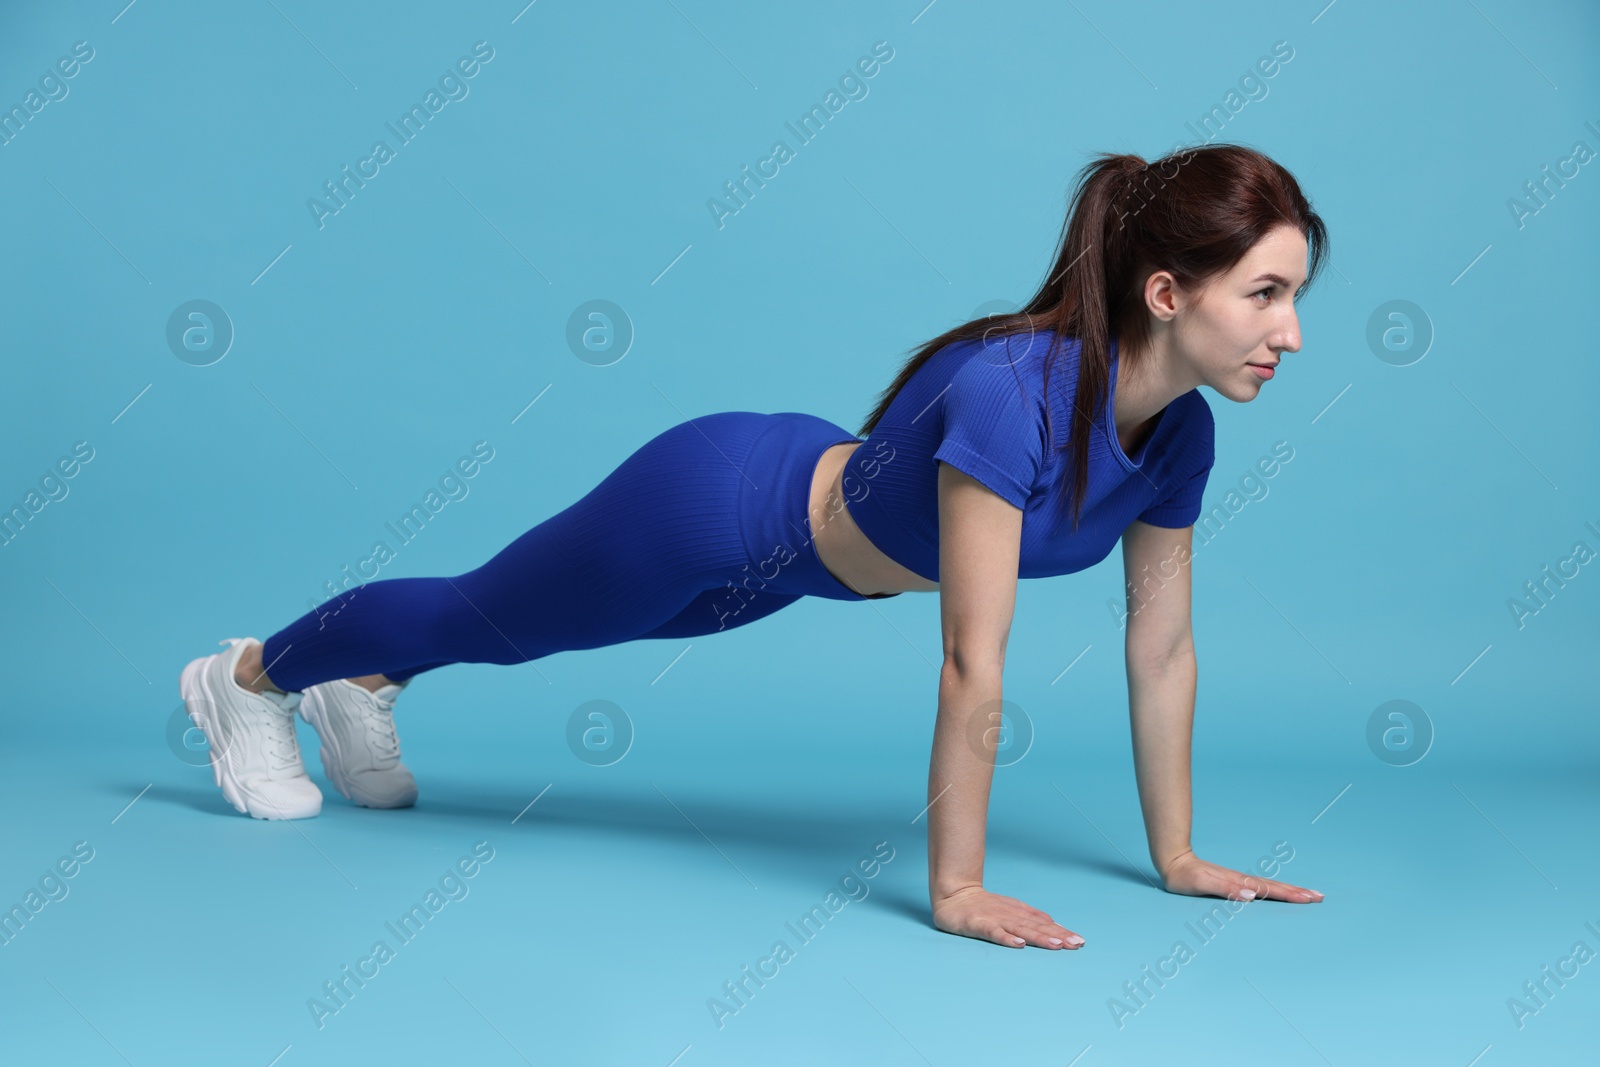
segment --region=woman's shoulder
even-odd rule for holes
[[[1042,396],[1044,375],[1049,362],[1053,335],[1050,331],[1033,330],[1029,332],[991,335],[954,341],[942,348],[938,354],[943,374],[953,385],[980,386],[986,383],[1007,382],[1021,383],[1023,393],[1037,399]],[[1076,365],[1076,349],[1065,340],[1057,346],[1057,355],[1049,373],[1053,381],[1065,369],[1074,370]],[[1075,384],[1075,374],[1067,374],[1071,384]]]

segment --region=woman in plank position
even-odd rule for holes
[[[690,419],[651,438],[581,499],[530,529],[481,566],[454,577],[378,579],[341,594],[265,639],[226,638],[227,650],[188,663],[179,684],[190,715],[211,740],[214,778],[233,807],[259,818],[297,819],[319,814],[322,794],[305,773],[292,725],[296,709],[317,729],[328,779],[355,804],[385,808],[412,805],[417,788],[401,760],[391,712],[400,690],[417,674],[457,662],[515,664],[562,652],[642,639],[695,637],[749,624],[809,595],[847,601],[938,591],[943,644],[928,794],[931,911],[936,928],[1009,946],[1079,947],[1084,940],[1041,911],[983,886],[984,837],[1005,651],[1018,580],[1074,573],[1102,560],[1121,539],[1128,596],[1125,646],[1136,776],[1152,860],[1170,893],[1312,902],[1323,894],[1201,861],[1191,850],[1190,746],[1196,673],[1190,618],[1190,539],[1213,458],[1213,418],[1199,385],[1239,403],[1254,400],[1284,354],[1301,348],[1295,300],[1317,275],[1326,255],[1326,229],[1287,170],[1253,149],[1217,143],[1154,160],[1102,152],[1078,173],[1051,274],[1020,312],[966,322],[918,347],[856,435],[809,413],[722,412]]]

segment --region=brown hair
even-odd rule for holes
[[[1175,152],[1149,163],[1134,154],[1099,153],[1077,173],[1051,274],[1018,312],[971,320],[917,346],[856,436],[868,436],[901,388],[934,353],[954,341],[997,339],[1041,329],[1054,331],[1045,360],[1045,385],[1062,335],[1081,339],[1075,409],[1069,440],[1073,528],[1077,527],[1088,476],[1086,459],[1090,432],[1109,388],[1111,337],[1121,338],[1124,347],[1139,352],[1149,345],[1150,327],[1143,300],[1144,281],[1156,270],[1169,270],[1180,285],[1191,290],[1233,267],[1273,226],[1294,225],[1307,240],[1310,265],[1304,291],[1319,274],[1327,254],[1327,231],[1290,172],[1264,154],[1240,145],[1214,144]]]

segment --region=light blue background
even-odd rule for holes
[[[1507,203],[1581,141],[1600,151],[1596,12],[1587,4],[1204,5],[661,2],[323,6],[292,0],[227,5],[111,0],[0,15],[0,104],[10,107],[79,39],[96,55],[0,154],[6,225],[1,505],[9,509],[80,439],[96,456],[0,555],[5,634],[0,904],[9,906],[80,839],[96,855],[0,954],[0,1060],[86,1063],[642,1063],[1443,1063],[1576,1062],[1600,1036],[1600,964],[1589,964],[1519,1030],[1505,1002],[1600,926],[1595,849],[1599,571],[1589,564],[1520,629],[1507,603],[1581,541],[1600,551],[1594,329],[1600,165],[1589,163],[1519,228]],[[855,430],[910,348],[997,300],[1024,300],[1047,271],[1072,174],[1098,149],[1164,154],[1281,39],[1295,55],[1220,132],[1286,164],[1331,228],[1333,260],[1301,307],[1304,346],[1247,407],[1207,392],[1218,426],[1208,509],[1282,440],[1295,456],[1196,558],[1195,851],[1244,868],[1285,840],[1296,850],[1282,877],[1326,892],[1322,905],[1252,904],[1120,1030],[1106,1004],[1215,903],[1155,891],[1132,774],[1119,632],[1120,552],[1089,572],[1021,585],[1005,694],[1037,729],[1027,757],[996,772],[986,879],[1086,936],[1078,953],[1017,952],[935,931],[926,910],[925,790],[939,647],[937,596],[851,604],[814,600],[715,639],[629,643],[508,668],[458,665],[410,687],[396,717],[422,798],[411,812],[358,810],[325,786],[310,730],[301,739],[327,804],[316,821],[268,824],[239,817],[166,743],[179,668],[226,636],[266,636],[298,614],[480,439],[496,456],[381,576],[458,574],[578,497],[648,437],[691,416],[726,410],[807,410]],[[319,1031],[305,1004],[480,839],[496,850],[471,887]],[[320,231],[305,204],[481,39],[495,58]],[[883,840],[896,859],[720,1031],[705,1004]],[[880,40],[895,54],[813,141],[719,231],[706,205]],[[627,757],[604,769],[580,763],[563,740],[571,710],[598,698],[624,707],[637,732]],[[225,359],[195,368],[166,347],[168,316],[194,298],[221,305],[237,333]],[[568,316],[593,298],[617,303],[637,333],[625,359],[597,367],[567,347]],[[1395,698],[1419,704],[1436,734],[1421,762],[1391,767],[1365,741],[1373,709]],[[1419,304],[1434,336],[1424,359],[1394,367],[1367,346],[1368,319],[1391,299]]]

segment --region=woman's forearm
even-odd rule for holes
[[[1137,783],[1151,858],[1164,877],[1169,863],[1191,850],[1192,797],[1191,786],[1191,744],[1197,668],[1192,650],[1160,666],[1128,667],[1130,714]]]
[[[957,671],[948,661],[940,671],[936,721],[928,785],[928,830],[930,895],[935,901],[967,886],[983,885],[984,844],[990,788],[992,782],[1002,688],[1000,666]]]

